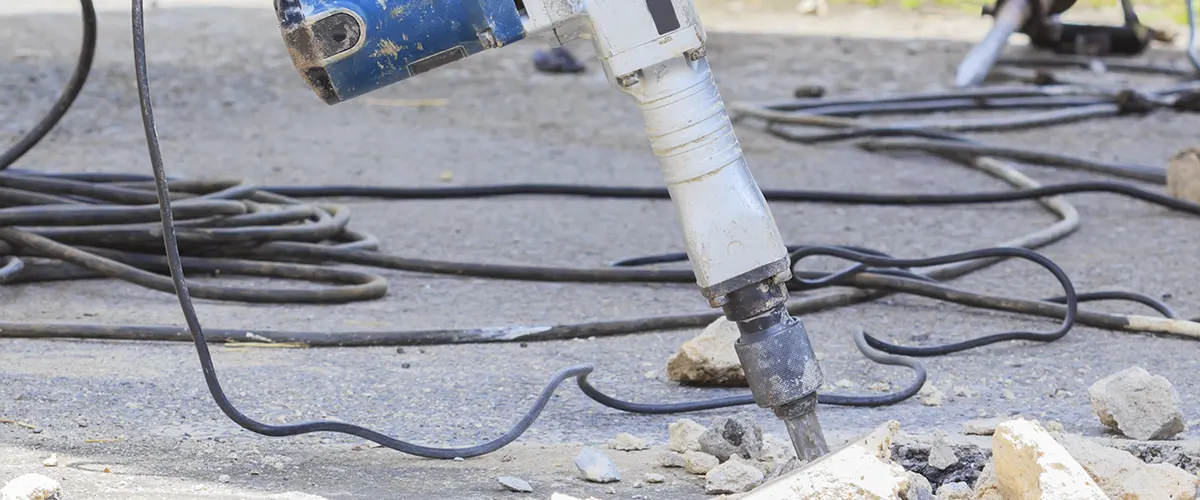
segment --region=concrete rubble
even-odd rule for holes
[[[532,486],[526,481],[520,478],[509,476],[501,476],[496,479],[500,484],[502,486],[509,491],[518,492],[532,492],[533,490]]]
[[[643,478],[644,482],[648,484],[653,484],[662,483],[666,481],[666,477],[664,475],[656,473],[646,473]]]
[[[30,473],[19,476],[13,479],[0,489],[0,500],[61,500],[65,498],[58,482],[43,475]]]
[[[684,453],[688,451],[700,451],[699,437],[707,431],[706,427],[690,419],[681,419],[669,424],[668,429],[669,434],[668,447],[673,451],[680,453]]]
[[[699,385],[743,387],[747,386],[745,375],[733,346],[740,334],[735,324],[722,317],[710,324],[696,337],[682,344],[679,351],[671,356],[667,362],[666,372],[669,379],[676,382]]]
[[[1143,368],[1136,366],[1121,371],[1099,380],[1090,387],[1088,392],[1093,410],[1102,424],[1128,437],[1140,440],[1162,440],[1169,439],[1186,430],[1185,420],[1182,413],[1180,396],[1171,383],[1164,377],[1150,374]]]
[[[997,426],[1002,422],[1013,417],[995,417],[989,418],[969,420],[962,425],[962,434],[969,435],[989,436],[993,435]]]
[[[720,460],[716,457],[706,453],[698,451],[690,451],[683,454],[684,464],[683,468],[688,472],[694,474],[701,475],[705,474],[720,464]]]
[[[647,449],[651,446],[644,440],[628,433],[619,433],[611,440],[607,444],[610,449],[621,451],[638,451]]]
[[[701,451],[716,457],[723,462],[735,456],[747,459],[760,457],[763,445],[762,432],[753,414],[744,412],[730,417],[721,416],[714,418],[710,427],[698,439]]]
[[[816,460],[803,467],[765,483],[744,496],[744,500],[840,499],[883,500],[895,500],[906,496],[912,479],[909,473],[901,466],[891,461],[891,443],[899,427],[898,422],[889,421],[861,439]]]
[[[1037,422],[1017,418],[998,425],[992,440],[994,486],[989,480],[987,493],[998,491],[1004,499],[1050,500],[1054,499],[1109,500],[1098,485],[1076,460]]]
[[[665,451],[657,454],[657,460],[659,465],[666,468],[680,468],[684,467],[685,463],[684,457],[681,453],[673,451]]]
[[[1054,436],[1079,463],[1109,498],[1124,500],[1194,500],[1200,485],[1200,477],[1170,464],[1148,464],[1125,451],[1105,446],[1074,435],[1058,434]]]
[[[1167,191],[1171,196],[1200,204],[1200,148],[1189,148],[1178,152],[1168,160],[1167,171]]]
[[[573,461],[584,480],[591,482],[602,483],[616,482],[620,480],[620,474],[616,466],[609,458],[596,448],[590,447],[584,447]]]
[[[711,494],[730,494],[747,492],[757,486],[765,479],[765,475],[758,466],[735,457],[709,470],[705,475],[706,482],[705,491]]]
[[[930,466],[940,470],[946,469],[958,463],[958,458],[950,444],[942,435],[932,445],[928,458],[928,463]]]
[[[967,483],[961,482],[945,483],[936,490],[936,500],[971,500],[973,492],[971,487]]]

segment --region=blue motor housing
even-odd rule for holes
[[[516,42],[526,37],[516,0],[274,0],[284,40],[297,69],[321,99],[329,104],[338,103],[461,59],[478,52]]]

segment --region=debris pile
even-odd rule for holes
[[[30,473],[14,478],[0,489],[0,500],[63,500],[64,496],[60,486],[56,481],[43,475]]]

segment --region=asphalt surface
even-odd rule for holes
[[[655,186],[661,181],[635,106],[606,83],[594,59],[583,76],[532,74],[533,42],[482,55],[356,101],[328,107],[318,101],[291,68],[269,9],[230,1],[203,6],[168,3],[147,13],[150,71],[168,172],[177,175],[251,179],[262,184],[468,185],[525,181]],[[531,480],[540,499],[555,491],[606,498],[703,498],[702,479],[675,473],[667,484],[633,487],[643,471],[653,470],[651,453],[617,454],[627,478],[611,486],[577,481],[570,461],[582,443],[600,444],[618,432],[630,432],[663,445],[672,416],[629,415],[603,408],[568,386],[561,389],[534,427],[511,450],[459,463],[416,459],[333,434],[269,439],[238,429],[210,401],[190,345],[114,342],[0,340],[0,417],[36,426],[0,425],[0,481],[32,470],[63,479],[75,498],[238,498],[297,489],[329,498],[507,498],[493,478],[502,472]],[[594,383],[620,398],[650,402],[705,398],[737,391],[680,387],[665,380],[664,361],[693,331],[616,338],[516,344],[344,349],[213,349],[226,390],[244,413],[272,423],[335,417],[427,445],[471,444],[497,436],[518,419],[551,373],[567,365],[594,363]],[[1096,379],[1135,364],[1166,376],[1179,388],[1188,420],[1200,417],[1194,342],[1080,328],[1050,346],[1014,342],[927,361],[931,380],[950,396],[941,408],[914,401],[877,409],[822,408],[821,420],[835,442],[895,418],[908,431],[948,430],[980,415],[1017,413],[1057,420],[1074,432],[1101,435],[1085,391]],[[613,200],[507,198],[475,201],[351,202],[354,227],[380,236],[390,253],[474,261],[599,266],[621,258],[682,250],[669,203]],[[846,36],[750,35],[735,13],[715,12],[708,56],[727,100],[781,99],[801,84],[820,84],[836,95],[945,88],[980,21],[874,12],[796,21],[795,31],[846,32]],[[350,330],[537,325],[707,310],[693,287],[517,283],[384,272],[391,284],[386,299],[328,307],[258,306],[196,301],[204,325],[224,328]],[[1044,252],[1064,267],[1080,291],[1118,288],[1158,295],[1187,317],[1200,315],[1199,221],[1112,195],[1070,196],[1084,218],[1080,231]],[[772,207],[788,242],[850,244],[916,257],[990,246],[1055,221],[1032,202],[1000,206],[909,209],[777,204]],[[59,127],[16,167],[56,171],[149,172],[134,86],[128,13],[123,2],[108,2],[100,18],[101,41],[88,87]],[[813,147],[782,143],[747,121],[738,132],[760,186],[879,192],[945,192],[1005,189],[999,182],[927,155],[871,155],[848,144]],[[897,297],[805,317],[829,382],[850,381],[836,390],[867,392],[875,382],[906,383],[906,372],[872,365],[855,350],[850,334],[859,328],[899,342],[947,341],[1017,327],[1048,328],[1053,324]],[[0,6],[0,143],[11,140],[42,115],[68,78],[78,46],[79,22],[68,1]],[[0,287],[3,320],[183,325],[175,297],[111,280]],[[984,137],[996,143],[1029,145],[1108,160],[1155,165],[1197,141],[1198,117],[1161,113]],[[1040,298],[1058,293],[1049,275],[1014,262],[962,279],[959,285],[998,294]],[[1027,166],[1025,172],[1044,183],[1085,178],[1080,174]],[[39,462],[52,452],[67,458],[58,469],[43,469]],[[1155,52],[1147,60],[1184,64],[1178,53]],[[784,433],[767,411],[757,412],[770,432]],[[1101,304],[1096,309],[1145,312],[1130,304]],[[443,106],[411,106],[411,99],[445,99]],[[730,410],[689,415],[703,423]]]

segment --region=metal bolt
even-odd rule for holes
[[[641,70],[617,77],[616,82],[621,86],[626,88],[634,86],[640,82],[641,74]]]
[[[478,33],[478,38],[484,49],[491,49],[495,48],[499,45],[493,31],[490,28]]]
[[[688,61],[694,62],[704,58],[706,55],[706,51],[703,45],[700,47],[687,51],[683,54]]]

